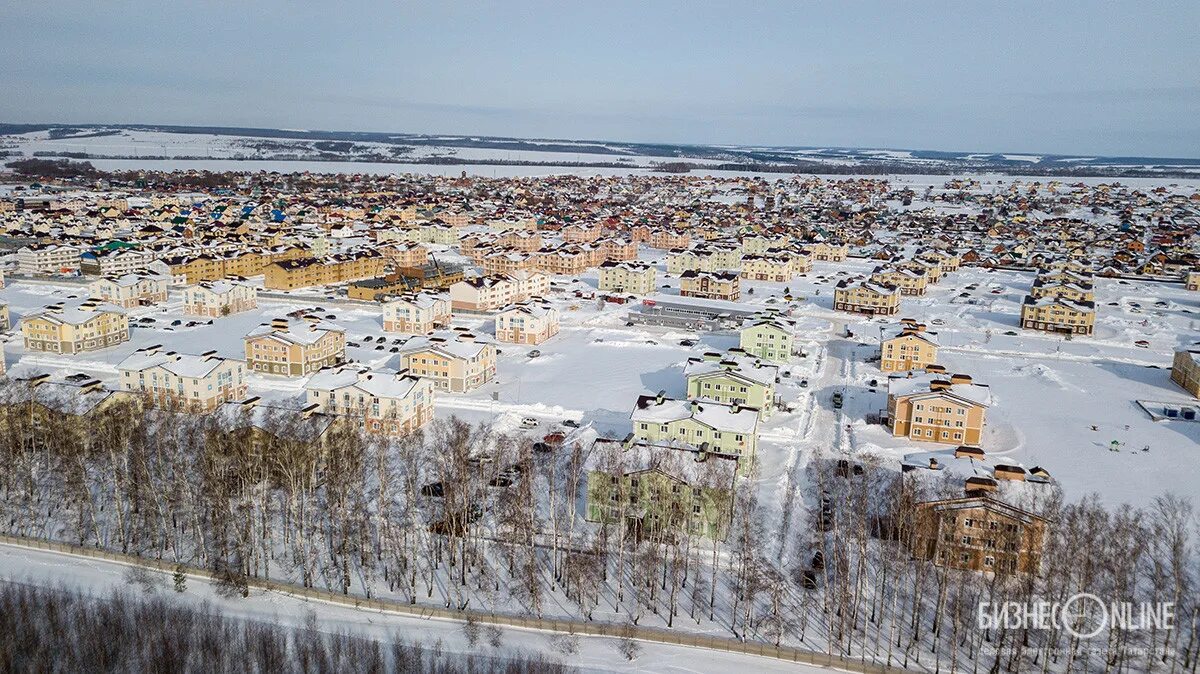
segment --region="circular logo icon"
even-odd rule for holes
[[[1062,605],[1060,611],[1060,624],[1067,633],[1079,639],[1089,639],[1098,635],[1107,626],[1108,618],[1108,609],[1102,600],[1094,594],[1086,593],[1081,593],[1070,596]]]

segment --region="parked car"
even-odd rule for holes
[[[843,397],[841,392],[834,392],[832,399],[834,409],[841,409],[843,405]]]
[[[539,349],[533,349],[528,353],[528,357],[531,358],[535,358],[540,357],[541,353]]]
[[[530,417],[526,417],[521,420],[520,426],[523,428],[533,428],[537,427],[539,423],[537,419]]]

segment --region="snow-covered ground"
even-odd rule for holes
[[[1200,296],[1174,284],[1097,278],[1098,319],[1094,336],[1069,339],[1017,328],[1020,302],[1033,278],[1030,273],[966,268],[948,275],[923,298],[904,297],[900,314],[926,322],[940,336],[942,364],[990,386],[994,397],[982,446],[989,455],[1048,470],[1072,498],[1095,491],[1107,502],[1143,504],[1165,491],[1191,495],[1200,481],[1200,421],[1153,421],[1134,401],[1188,402],[1189,396],[1170,382],[1168,369],[1174,349],[1200,335]],[[492,421],[505,430],[515,429],[527,415],[545,422],[530,434],[543,435],[551,424],[569,419],[593,424],[599,432],[619,438],[629,432],[629,414],[637,395],[663,390],[670,396],[684,393],[683,367],[688,358],[737,345],[734,332],[698,333],[626,325],[627,306],[574,297],[574,291],[594,292],[595,272],[578,279],[560,278],[555,300],[563,316],[560,334],[538,347],[541,357],[529,358],[531,347],[502,344],[495,380],[470,393],[438,395],[438,415]],[[804,336],[808,357],[791,362],[779,391],[794,411],[777,413],[761,427],[759,488],[782,522],[795,485],[814,452],[873,453],[897,464],[908,453],[946,447],[891,437],[886,428],[865,419],[886,407],[886,377],[868,358],[875,354],[880,328],[890,322],[832,311],[832,288],[841,276],[870,271],[871,261],[851,260],[841,264],[819,263],[814,271],[787,284],[745,282],[742,302],[784,308],[783,287],[802,298],[790,311],[811,331]],[[331,300],[323,292],[301,291],[288,300],[261,298],[259,309],[188,328],[177,295],[165,306],[135,310],[132,319],[155,321],[133,329],[130,342],[98,352],[73,356],[24,352],[18,331],[4,345],[9,372],[85,372],[115,384],[115,365],[136,349],[156,343],[188,353],[216,349],[221,355],[241,357],[243,336],[257,325],[297,309],[320,307],[323,316],[347,329],[349,359],[375,367],[397,367],[404,335],[389,334],[383,346],[363,338],[383,335],[380,312],[373,307]],[[15,281],[0,292],[14,320],[52,302],[86,294],[81,286]],[[303,380],[251,375],[251,393],[275,400],[296,400],[303,394]],[[457,316],[455,322],[489,336],[494,331],[487,317]],[[836,389],[845,392],[846,408],[834,416],[829,398]],[[664,292],[676,292],[677,279],[663,277]],[[658,251],[643,250],[643,257],[662,261]],[[843,326],[855,335],[846,340]]]
[[[432,647],[437,642],[445,652],[486,654],[493,647],[468,644],[460,622],[364,610],[278,593],[253,590],[248,598],[227,598],[220,596],[206,579],[191,577],[186,592],[176,593],[170,589],[171,578],[163,573],[161,595],[196,608],[206,601],[230,617],[256,621],[277,622],[284,626],[303,627],[310,614],[315,614],[319,629],[330,633],[345,632],[381,640],[397,636]],[[640,641],[643,652],[631,663],[618,652],[616,639],[597,637],[579,637],[579,652],[566,658],[555,651],[551,641],[558,633],[505,627],[500,649],[542,652],[584,672],[620,672],[631,671],[676,672],[735,671],[815,673],[832,669],[713,650],[706,650]],[[102,596],[116,590],[139,591],[127,585],[126,566],[115,562],[0,544],[0,580],[33,584],[45,587],[67,587]]]

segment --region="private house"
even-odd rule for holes
[[[212,318],[230,315],[252,310],[257,308],[257,289],[243,280],[231,279],[202,282],[183,288],[183,305],[185,314]]]
[[[794,342],[795,338],[794,323],[780,317],[767,316],[763,317],[757,316],[746,321],[739,331],[739,346],[746,353],[757,358],[775,362],[786,362],[791,359],[795,349]]]
[[[605,292],[635,295],[646,295],[654,292],[656,288],[656,268],[650,264],[631,260],[618,262],[610,261],[602,263],[599,267],[599,277],[598,290]]]
[[[779,379],[779,366],[763,363],[759,360],[729,354],[725,356],[711,351],[700,358],[690,357],[684,369],[688,399],[710,400],[729,405],[735,404],[756,409],[760,418],[765,420],[771,416],[777,405],[775,387]]]
[[[893,375],[888,379],[887,423],[894,437],[906,437],[912,440],[944,444],[978,446],[981,442],[987,408],[991,405],[991,395],[989,386],[974,383],[970,376],[962,374],[947,375],[940,366],[932,366],[924,373],[909,372],[905,375]]]
[[[732,515],[732,493],[737,463],[724,455],[701,451],[684,443],[653,443],[632,437],[625,440],[596,439],[583,466],[586,477],[586,521],[607,525],[620,525],[638,537],[666,532],[683,532],[716,540],[724,540]]]
[[[91,299],[84,302],[67,306],[61,303],[49,306],[41,311],[27,315],[20,322],[26,350],[66,354],[74,354],[102,349],[117,345],[129,339],[129,325],[128,318],[123,310],[116,306]]]
[[[1190,347],[1184,347],[1176,350],[1173,358],[1170,379],[1196,398],[1200,398],[1200,346],[1194,345]]]
[[[1019,573],[1036,573],[1040,566],[1047,521],[1035,514],[986,496],[969,496],[920,503],[916,505],[912,553],[917,558],[931,561],[936,565],[972,571],[1008,574]]]
[[[495,315],[495,334],[497,341],[531,345],[540,344],[559,332],[559,312],[547,302],[528,301],[508,306]]]
[[[158,304],[167,301],[170,278],[163,276],[128,273],[120,276],[100,278],[87,284],[90,296],[99,298],[111,304],[125,309]]]
[[[921,296],[925,294],[929,280],[929,278],[925,272],[904,268],[889,268],[881,266],[875,268],[870,277],[871,282],[880,285],[894,286],[899,289],[902,295],[915,296]]]
[[[168,408],[194,412],[211,411],[222,403],[243,399],[247,391],[245,361],[220,357],[213,350],[200,355],[183,354],[165,350],[160,346],[151,346],[137,351],[126,358],[117,366],[120,390],[140,394],[153,404]]]
[[[289,377],[302,377],[316,372],[324,367],[338,365],[345,361],[346,332],[340,327],[322,322],[314,317],[306,317],[299,320],[275,319],[253,330],[244,337],[244,344],[247,366],[251,370],[265,374]]]
[[[898,372],[912,370],[925,370],[928,366],[937,364],[938,346],[937,333],[928,331],[924,323],[919,323],[912,319],[902,319],[900,324],[885,330],[882,337],[880,355],[880,369],[885,372]]]
[[[454,333],[437,333],[426,338],[414,340],[401,351],[401,366],[411,374],[430,379],[439,390],[460,393],[470,392],[494,378],[496,363],[496,348],[492,343],[480,341],[470,332],[454,331]]]
[[[897,287],[868,281],[854,281],[850,279],[840,280],[834,290],[834,309],[842,311],[872,315],[895,315],[899,310],[901,292]]]
[[[634,437],[652,443],[684,443],[701,451],[716,453],[736,457],[741,465],[749,465],[756,453],[759,414],[757,409],[735,404],[724,404],[712,401],[670,399],[660,394],[639,396],[631,416]]]
[[[1091,335],[1094,329],[1095,313],[1094,301],[1074,301],[1055,296],[1037,298],[1030,295],[1025,298],[1021,308],[1021,324],[1023,328],[1048,332],[1072,334]]]
[[[426,425],[434,416],[434,386],[431,380],[402,373],[377,371],[349,366],[323,368],[312,376],[306,385],[306,398],[309,405],[316,405],[318,412],[349,417],[358,420],[358,426],[368,432],[397,437],[407,435]]]
[[[383,331],[416,334],[432,334],[436,329],[449,327],[452,318],[450,301],[442,296],[426,293],[421,293],[403,296],[383,303]]]
[[[707,272],[690,270],[680,274],[681,295],[687,297],[693,297],[731,301],[737,301],[740,297],[740,287],[738,274],[731,272]]]

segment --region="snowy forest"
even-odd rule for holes
[[[965,572],[913,559],[911,542],[921,534],[915,503],[961,494],[961,485],[914,478],[858,456],[862,471],[841,471],[833,457],[812,460],[799,527],[798,553],[782,564],[753,484],[754,469],[734,482],[725,540],[708,540],[670,522],[649,530],[585,520],[586,463],[595,446],[581,434],[550,451],[536,451],[530,440],[452,418],[436,420],[420,432],[400,439],[363,435],[351,424],[335,424],[316,442],[298,414],[261,414],[254,432],[230,432],[217,415],[187,415],[117,400],[82,417],[43,406],[25,383],[7,383],[0,390],[0,528],[4,533],[101,548],[213,569],[233,588],[254,577],[354,595],[451,608],[649,626],[800,647],[893,667],[982,672],[1196,671],[1200,646],[1197,642],[1198,517],[1189,500],[1164,493],[1145,508],[1112,508],[1091,497],[1068,501],[1056,490],[1043,490],[1035,501],[1015,504],[1048,520],[1040,570],[1035,574]],[[978,629],[975,611],[980,602],[1062,600],[1080,591],[1129,602],[1174,601],[1175,627],[1169,630],[1109,629],[1088,640],[1062,630]],[[619,467],[621,456],[600,462]]]

